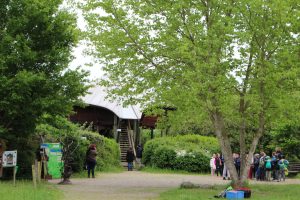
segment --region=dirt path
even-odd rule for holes
[[[99,174],[96,179],[72,179],[72,185],[59,185],[58,187],[63,190],[66,198],[66,200],[85,200],[89,199],[96,200],[140,200],[158,199],[159,194],[172,188],[178,188],[181,183],[185,181],[189,181],[193,183],[204,185],[226,184],[229,181],[225,181],[218,177],[190,175],[168,174],[156,174],[133,171],[133,172]],[[272,182],[269,184],[300,184],[300,179],[289,179],[284,182]],[[259,182],[253,181],[253,183],[266,184],[266,182]],[[50,181],[53,183],[57,183],[59,181]]]

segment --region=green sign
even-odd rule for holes
[[[61,178],[61,172],[63,165],[63,163],[61,159],[62,157],[62,149],[60,144],[58,143],[45,143],[41,145],[41,148],[44,148],[46,153],[48,157],[49,158],[47,167],[48,169],[48,174],[52,175],[52,178]]]

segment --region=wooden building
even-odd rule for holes
[[[69,117],[72,122],[83,124],[92,125],[93,130],[104,136],[116,139],[120,146],[122,159],[120,160],[124,161],[124,157],[129,147],[131,147],[134,149],[140,140],[139,121],[141,117],[141,113],[139,107],[130,105],[131,106],[124,107],[121,103],[117,102],[113,102],[106,99],[107,93],[106,89],[97,85],[96,87],[90,88],[88,94],[81,99],[88,105],[85,107],[74,107],[75,114]]]

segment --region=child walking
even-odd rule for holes
[[[285,181],[285,172],[287,169],[289,163],[285,158],[283,155],[278,158],[282,157],[281,158],[278,163],[279,169],[279,171],[278,182],[282,180]]]

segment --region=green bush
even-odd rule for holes
[[[163,146],[156,148],[154,151],[152,162],[156,164],[154,165],[160,168],[173,168],[174,163],[173,162],[176,158],[176,152],[169,146]]]
[[[107,169],[111,167],[119,166],[120,160],[120,152],[118,144],[112,139],[110,139],[89,130],[71,122],[65,119],[57,118],[52,125],[46,123],[40,124],[37,128],[37,133],[41,134],[45,136],[45,142],[51,142],[58,143],[61,141],[73,141],[73,145],[76,146],[75,150],[72,154],[72,159],[71,164],[73,172],[81,172],[83,169],[87,150],[90,144],[96,144],[98,153],[96,170],[102,171]]]
[[[189,171],[190,172],[206,172],[210,169],[209,165],[209,161],[212,154],[220,151],[217,140],[213,137],[209,137],[196,135],[183,135],[185,136],[180,136],[159,138],[148,141],[145,145],[143,157],[143,161],[146,165],[150,165],[154,167]]]
[[[88,131],[84,131],[81,135],[82,137],[86,137],[88,139],[85,141],[89,143],[85,145],[85,150],[84,155],[84,157],[89,144],[94,143],[92,144],[96,144],[97,148],[98,155],[97,158],[97,170],[101,171],[110,167],[120,165],[120,152],[118,144],[112,139],[107,138],[97,133],[90,132]]]

